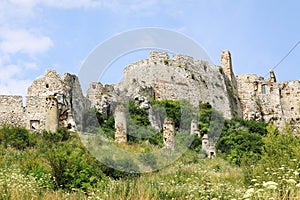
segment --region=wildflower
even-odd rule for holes
[[[278,189],[277,188],[277,186],[275,185],[271,185],[267,186],[267,189],[272,190]]]
[[[277,183],[272,181],[267,181],[269,182],[264,182],[263,185],[264,187],[271,190],[275,190],[276,189],[278,184]]]
[[[245,193],[243,197],[245,199],[246,199],[252,196],[254,192],[254,188],[249,188]]]
[[[285,181],[287,181],[287,183],[295,185],[297,182],[293,179],[289,179]]]
[[[297,186],[296,187],[300,188],[300,183],[299,183],[295,185]]]

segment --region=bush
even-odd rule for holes
[[[54,180],[55,188],[57,189],[59,188],[69,190],[77,189],[81,190],[86,191],[91,188],[99,186],[102,180],[105,180],[105,177],[101,170],[101,164],[91,156],[83,146],[79,143],[78,138],[74,138],[67,141],[58,143],[55,145],[45,153],[46,158],[50,165],[52,170],[52,175]]]
[[[253,162],[253,163],[257,162],[260,158],[261,154],[261,149],[264,144],[262,138],[266,131],[266,124],[261,122],[252,121],[248,121],[238,118],[234,118],[230,120],[226,120],[222,133],[217,143],[217,149],[226,154],[228,160],[234,164],[241,165],[243,160],[247,157],[247,160]]]
[[[4,125],[0,130],[0,143],[6,148],[9,146],[19,150],[24,150],[25,148],[34,146],[35,142],[34,139],[35,138],[30,136],[29,131],[24,128],[20,127],[15,127],[7,125]]]
[[[70,132],[66,129],[68,128],[59,127],[61,128],[58,128],[56,132],[54,132],[43,130],[42,132],[42,136],[44,140],[48,142],[52,142],[56,143],[58,142],[67,141],[70,137]]]
[[[150,120],[149,122],[148,114],[145,110],[140,108],[136,105],[134,101],[129,101],[128,106],[129,114],[131,119],[133,123],[139,126],[146,126],[150,125]]]
[[[137,164],[131,159],[129,158],[125,158],[118,160],[114,160],[110,158],[105,158],[103,162],[107,164],[107,166],[102,166],[102,170],[106,175],[115,179],[126,178],[130,177],[134,177],[139,176],[139,168]]]
[[[261,186],[268,187],[267,183],[271,181],[274,183],[274,192],[276,191],[278,199],[297,199],[295,191],[295,184],[299,183],[300,187],[300,179],[299,172],[300,166],[299,162],[300,154],[300,138],[293,135],[292,131],[288,127],[279,134],[275,125],[271,124],[267,128],[267,134],[262,138],[264,145],[262,148],[262,152],[261,159],[254,165],[248,166],[244,166],[245,179],[250,185],[254,185],[255,190],[262,189],[256,186]]]

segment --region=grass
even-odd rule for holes
[[[149,173],[143,173],[138,176],[125,176],[119,179],[115,179],[108,177],[104,184],[100,184],[96,187],[91,187],[84,192],[74,188],[70,191],[59,189],[54,190],[53,180],[49,163],[40,155],[42,151],[38,148],[43,142],[37,140],[38,145],[21,150],[10,147],[3,147],[0,143],[0,200],[17,199],[58,199],[84,199],[103,199],[108,200],[131,199],[141,199],[145,200],[160,199],[224,199],[260,199],[264,200],[277,199],[300,199],[300,167],[298,158],[287,161],[288,165],[282,165],[279,167],[261,168],[253,167],[254,172],[259,170],[259,173],[254,173],[250,183],[245,179],[245,173],[250,170],[251,171],[252,166],[246,167],[239,167],[231,164],[227,161],[219,154],[217,158],[211,159],[204,158],[199,154],[191,150],[186,151],[180,158],[168,166],[157,171]],[[130,144],[119,144],[118,147],[131,152],[151,152],[156,151],[160,148],[144,141],[143,142]],[[74,142],[77,137],[72,137]],[[158,164],[162,161],[157,160]]]

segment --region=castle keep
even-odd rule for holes
[[[275,74],[272,70],[269,78],[265,79],[257,75],[252,74],[234,75],[230,52],[226,50],[221,52],[221,66],[211,65],[204,61],[195,60],[191,57],[184,55],[174,55],[171,59],[166,52],[151,52],[148,59],[132,63],[124,69],[124,78],[122,82],[110,85],[106,85],[96,82],[90,84],[86,97],[82,93],[78,77],[67,73],[60,77],[54,70],[47,71],[43,77],[36,79],[28,89],[28,95],[23,106],[22,96],[14,96],[0,95],[0,124],[9,124],[20,125],[32,130],[48,130],[53,131],[60,126],[66,127],[73,131],[83,131],[82,123],[84,114],[87,109],[93,107],[105,115],[114,114],[116,119],[116,128],[119,142],[126,142],[126,118],[117,100],[124,97],[135,100],[140,107],[149,111],[149,118],[152,125],[158,129],[163,129],[163,122],[159,121],[153,114],[150,99],[161,100],[166,99],[175,100],[186,99],[196,108],[199,102],[208,102],[217,110],[223,114],[225,118],[240,117],[251,120],[272,122],[279,126],[287,123],[298,128],[300,118],[299,111],[300,87],[300,81],[277,82]],[[193,130],[196,134],[197,130],[191,126]]]

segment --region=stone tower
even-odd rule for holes
[[[202,151],[206,152],[207,149],[209,145],[209,141],[208,136],[207,134],[204,134],[202,138]]]
[[[121,104],[119,104],[118,106],[117,104],[114,115],[115,119],[115,141],[119,143],[126,143],[127,141],[127,130],[126,119],[125,106]]]
[[[234,78],[234,75],[232,67],[231,54],[229,50],[223,50],[221,53],[221,65],[225,74],[229,79],[231,82]]]
[[[216,157],[216,147],[215,145],[210,143],[209,138],[207,134],[204,134],[202,140],[202,151],[206,153],[208,157],[208,158],[212,158]]]
[[[191,126],[190,133],[192,135],[198,135],[196,136],[200,137],[200,131],[199,130],[197,121],[193,119],[191,122]]]
[[[46,97],[46,115],[45,126],[45,130],[53,132],[57,131],[58,125],[59,125],[58,112],[58,103],[56,97],[51,95],[51,96]]]
[[[174,119],[169,118],[165,118],[163,126],[163,137],[164,147],[169,149],[174,150],[175,148],[175,137],[174,132],[175,128],[175,124],[173,120]]]
[[[270,82],[275,83],[276,82],[276,78],[275,74],[273,70],[270,70]]]

